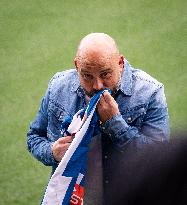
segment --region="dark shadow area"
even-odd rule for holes
[[[111,156],[110,162],[111,166],[108,167],[108,175],[109,181],[104,188],[105,192],[104,205],[136,205],[140,204],[159,205],[183,205],[187,204],[187,138],[185,134],[180,136],[172,137],[170,142],[147,146],[140,150],[137,150],[130,148],[123,153],[115,151]]]

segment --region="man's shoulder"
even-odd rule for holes
[[[141,103],[145,104],[151,100],[156,94],[162,90],[163,90],[164,93],[164,85],[156,79],[144,71],[140,69],[136,69],[131,67],[129,67],[131,79],[131,87],[132,101],[133,99],[135,103]]]
[[[51,79],[49,83],[49,87],[51,88],[55,88],[59,89],[58,88],[63,86],[64,87],[71,86],[71,88],[76,86],[77,85],[79,81],[78,80],[78,75],[75,69],[68,69],[70,70],[60,71],[62,72],[57,72]]]
[[[72,101],[73,97],[76,92],[75,92],[79,86],[80,85],[78,75],[75,69],[70,69],[61,72],[57,72],[51,79],[48,86],[49,97],[49,101],[52,103],[55,103],[56,106],[61,107],[63,106],[68,107],[68,103]]]
[[[155,93],[162,87],[163,87],[163,84],[147,73],[141,69],[133,68],[130,63],[126,60],[125,63],[125,70],[123,77],[122,76],[123,80],[122,89],[124,90],[126,94],[134,94],[134,96],[138,96],[139,95],[143,96],[143,95],[148,97],[153,95]]]
[[[144,85],[151,86],[155,88],[159,88],[163,86],[163,84],[153,77],[144,71],[140,69],[132,69],[132,76],[133,80]]]
[[[77,73],[75,69],[71,69],[63,71],[62,71],[55,73],[53,77],[51,78],[50,83],[53,83],[63,80],[67,79],[66,80],[77,78]]]

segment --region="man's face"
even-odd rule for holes
[[[123,67],[123,56],[113,56],[111,57],[97,57],[93,59],[95,60],[87,58],[79,60],[80,62],[76,64],[80,80],[80,83],[84,90],[86,94],[90,97],[91,97],[98,91],[103,89],[108,88],[113,91],[114,93],[120,80]]]

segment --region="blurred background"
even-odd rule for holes
[[[28,152],[26,148],[26,134],[29,128],[29,124],[34,118],[43,95],[47,87],[49,79],[58,71],[68,69],[73,67],[73,61],[79,41],[82,37],[91,32],[104,32],[112,36],[116,41],[120,50],[128,60],[134,67],[143,69],[164,84],[169,109],[171,130],[172,136],[177,137],[178,133],[186,132],[187,116],[187,72],[185,66],[187,62],[186,53],[187,49],[186,44],[186,32],[185,28],[187,20],[186,13],[187,1],[183,0],[98,0],[91,1],[75,0],[8,0],[0,0],[0,49],[1,53],[0,58],[0,158],[0,205],[34,205],[39,204],[48,181],[50,171],[50,167],[46,167],[34,159]]]

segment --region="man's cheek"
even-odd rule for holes
[[[91,87],[89,83],[81,82],[81,85],[86,93],[86,94],[93,93],[93,90],[92,85]]]
[[[83,80],[80,80],[80,83],[82,87],[86,90],[90,90],[90,84],[87,82]]]
[[[92,87],[87,84],[84,84],[83,86],[84,90],[88,92],[92,92]]]

